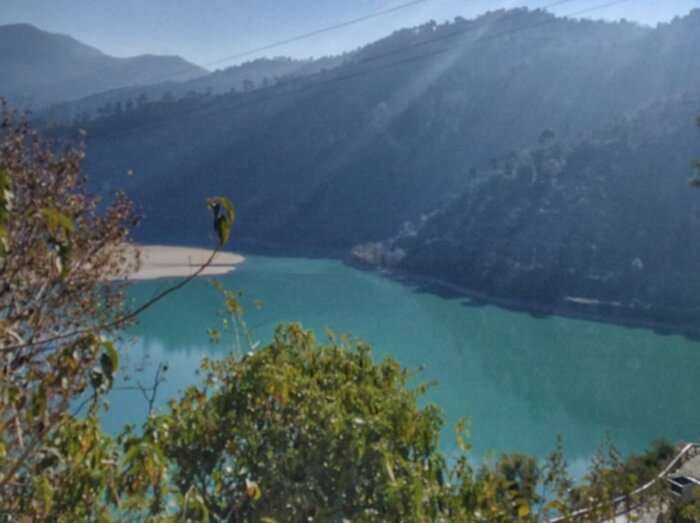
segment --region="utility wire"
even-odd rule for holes
[[[392,14],[434,0],[412,0],[396,6],[344,21],[284,39],[219,58],[213,61],[201,64],[194,64],[206,69],[207,68],[272,49],[314,37],[326,33]],[[125,89],[152,86],[170,79],[190,73],[192,68],[183,68],[160,75],[157,79],[149,80],[148,84],[125,85],[113,89]],[[93,74],[112,69],[119,68],[119,64],[97,68],[87,72],[82,72],[78,75],[74,75],[75,79],[84,77],[88,74]],[[195,77],[190,80],[196,80],[203,77]]]
[[[414,0],[384,10],[338,23],[327,27],[301,34],[293,37],[281,40],[242,52],[230,55],[204,65],[206,67],[216,65],[227,61],[231,61],[275,48],[281,46],[307,39],[322,34],[350,26],[373,19],[384,16],[421,4],[425,3],[432,0]]]
[[[416,6],[433,0],[413,0],[387,9],[318,29],[289,38],[266,44],[260,47],[251,49],[217,59],[200,65],[205,68],[217,65],[224,62],[251,55],[312,37],[383,16]],[[188,67],[160,75],[156,78],[149,80],[148,84],[126,85],[114,89],[124,89],[154,86],[167,80],[190,73],[192,69]],[[85,75],[112,69],[114,66],[106,66],[78,75],[74,75],[74,79],[84,78]],[[560,0],[552,4],[540,7],[537,9],[548,9],[577,0]],[[184,83],[206,77],[211,72],[200,77],[196,77],[177,83]],[[319,73],[313,73],[311,76]]]
[[[196,114],[206,115],[244,108],[269,101],[280,96],[288,96],[298,94],[323,85],[334,84],[388,69],[400,65],[428,58],[449,51],[449,47],[383,64],[382,66],[330,78],[326,78],[314,83],[308,83],[300,88],[284,91],[286,87],[295,86],[294,80],[306,81],[321,77],[328,76],[330,72],[321,72],[303,76],[272,86],[259,88],[253,91],[248,95],[255,98],[228,105],[218,105],[212,108],[208,107],[198,107],[191,110],[175,113],[177,118],[185,117]],[[472,26],[430,38],[358,60],[348,62],[347,65],[358,65],[372,62],[411,49],[421,47],[467,34],[475,30]],[[472,44],[477,44],[506,37],[523,31],[537,28],[558,22],[562,17],[553,17],[538,23],[525,25],[509,30],[483,36],[475,40]],[[141,129],[148,128],[154,129],[170,125],[170,119],[166,121],[148,123],[131,127],[122,132],[110,133],[97,133],[94,135],[106,138],[115,138],[128,136]],[[562,18],[569,18],[579,16],[634,0],[611,0],[605,3],[568,13]],[[543,10],[578,1],[579,0],[558,0],[538,9]],[[270,96],[259,96],[270,91],[278,91]],[[509,16],[507,11],[501,18]]]
[[[265,97],[258,96],[268,91],[281,90],[288,86],[297,87],[295,83],[288,83],[257,89],[249,94],[255,98],[229,105],[219,105],[215,107],[198,107],[191,110],[178,112],[172,115],[178,118],[196,115],[205,116],[211,114],[218,114],[224,111],[233,111],[261,104],[279,97],[299,94],[316,88],[320,86],[342,82],[373,73],[390,69],[394,67],[436,56],[447,51],[449,49],[443,48],[438,50],[421,54],[389,63],[382,66],[342,75],[312,83],[284,92],[278,92]],[[122,132],[88,134],[86,138],[97,136],[110,139],[128,136],[139,130],[147,128],[154,129],[171,125],[172,117],[166,121],[156,122],[133,126]],[[306,76],[298,79],[304,81],[310,78]]]

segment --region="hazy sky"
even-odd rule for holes
[[[126,56],[144,53],[176,54],[211,69],[232,65],[232,61],[217,63],[218,59],[283,39],[406,3],[407,0],[41,0],[0,0],[0,24],[26,22],[46,30],[68,34],[113,55]],[[490,9],[524,6],[535,8],[552,4],[554,0],[425,0],[419,4],[395,13],[268,51],[266,55],[317,56],[344,51],[383,36],[400,27],[419,24],[431,19],[442,21],[460,15],[468,18]],[[700,8],[700,0],[627,0],[624,4],[594,11],[588,17],[615,19],[623,17],[651,25],[686,13],[693,8]],[[564,15],[605,4],[611,0],[572,0],[551,11]]]

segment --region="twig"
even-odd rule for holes
[[[111,390],[120,391],[136,391],[141,392],[148,404],[148,412],[149,416],[152,413],[156,398],[159,385],[165,381],[166,381],[162,374],[167,370],[166,364],[160,363],[153,380],[153,385],[149,387],[142,385],[140,381],[134,386],[128,386],[112,387]]]
[[[212,253],[208,260],[194,273],[175,285],[166,289],[144,303],[133,311],[126,315],[110,322],[95,327],[80,329],[72,332],[56,335],[46,339],[38,341],[34,341],[0,348],[0,352],[9,352],[19,350],[25,348],[38,346],[97,331],[107,330],[119,327],[134,319],[146,310],[170,294],[180,289],[196,278],[209,266],[220,249],[219,245]]]
[[[219,245],[203,265],[194,273],[177,284],[163,291],[156,296],[147,301],[130,313],[111,322],[90,328],[79,329],[75,331],[58,335],[39,341],[33,341],[6,347],[0,348],[0,353],[20,350],[24,348],[37,346],[62,340],[96,331],[106,330],[118,327],[127,323],[170,294],[180,289],[196,278],[209,266],[222,246]],[[30,455],[43,441],[56,423],[48,423],[32,442],[25,449],[18,459],[0,481],[0,489],[4,488],[12,479]],[[155,400],[155,391],[152,399]]]

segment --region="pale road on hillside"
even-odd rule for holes
[[[643,513],[635,512],[631,519],[629,514],[621,515],[617,517],[612,521],[615,523],[628,523],[633,521],[637,523],[656,523],[659,515],[659,510],[653,510]],[[678,475],[700,478],[700,455],[694,457],[680,467],[676,473]]]

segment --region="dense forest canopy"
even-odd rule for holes
[[[328,57],[316,60],[294,60],[287,57],[259,58],[258,59],[199,76],[187,81],[176,81],[178,74],[167,74],[154,78],[155,82],[144,85],[125,87],[97,93],[78,100],[58,103],[37,111],[36,118],[52,123],[71,122],[82,124],[93,118],[128,112],[154,101],[171,102],[185,98],[194,98],[219,94],[240,92],[249,92],[257,88],[266,88],[284,78],[304,76],[315,74],[324,69],[333,67],[341,61],[342,57]]]

